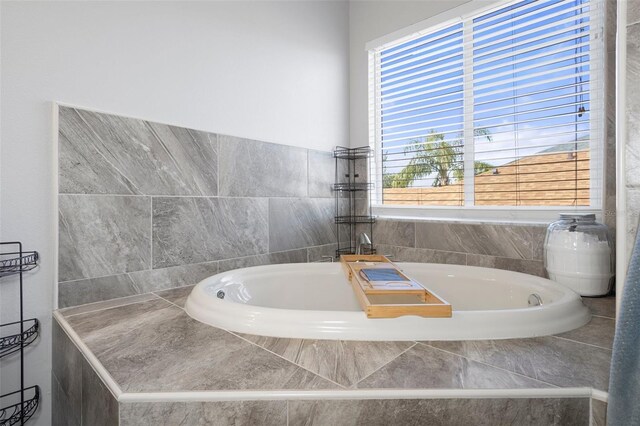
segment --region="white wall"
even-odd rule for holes
[[[394,1],[351,1],[349,5],[350,80],[350,142],[353,147],[369,145],[368,128],[368,85],[367,81],[368,67],[367,62],[368,58],[365,49],[365,43],[424,20],[465,3],[471,0],[433,0],[411,1]]]
[[[1,155],[0,240],[21,239],[29,248],[41,251],[41,268],[26,279],[27,316],[37,316],[45,323],[41,341],[29,351],[27,359],[27,383],[39,383],[45,392],[44,405],[35,424],[49,425],[50,395],[50,320],[53,303],[54,273],[54,192],[53,181],[55,153],[52,147],[52,100],[104,111],[215,132],[323,150],[348,142],[348,7],[346,2],[5,2],[1,4]],[[5,323],[16,316],[14,285],[5,279],[0,285],[0,318]],[[1,389],[3,393],[16,387],[15,360],[2,363]]]

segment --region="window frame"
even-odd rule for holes
[[[369,176],[375,187],[370,193],[373,214],[380,217],[419,220],[430,220],[476,222],[529,223],[546,223],[557,218],[560,212],[595,213],[598,220],[603,220],[605,205],[605,144],[606,130],[605,101],[606,97],[605,72],[607,68],[607,57],[604,46],[606,23],[604,8],[605,0],[590,0],[590,19],[597,24],[589,30],[593,36],[592,45],[597,42],[596,48],[591,50],[589,59],[590,73],[599,86],[590,88],[591,133],[598,142],[590,147],[590,206],[485,206],[465,205],[474,200],[475,194],[473,172],[473,144],[467,142],[473,139],[473,94],[469,87],[472,83],[465,72],[464,87],[465,141],[464,152],[465,174],[464,196],[465,206],[422,206],[382,204],[382,184],[381,107],[375,90],[380,78],[377,52],[462,22],[464,40],[473,35],[466,24],[475,17],[518,3],[523,0],[501,0],[489,4],[481,0],[474,0],[418,23],[369,42],[365,46],[368,56],[368,73],[369,145],[375,153],[370,160]],[[472,60],[468,59],[472,46],[468,44],[464,51],[464,67],[472,66]]]

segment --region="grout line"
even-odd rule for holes
[[[271,199],[267,199],[266,204],[267,204],[266,213],[266,248],[267,256],[271,251],[271,245],[270,247],[271,240],[270,236],[271,226],[271,208],[272,206]]]
[[[150,243],[150,261],[149,259],[150,265],[149,263],[150,270],[153,270],[154,259],[153,252],[153,243],[154,239],[153,234],[153,221],[154,223],[153,216],[154,216],[153,211],[153,196],[150,196],[150,235],[149,233],[150,240],[149,245]]]
[[[216,195],[219,196],[220,194],[220,176],[221,178],[220,168],[221,146],[220,139],[219,135],[214,133],[215,140],[216,158]]]
[[[98,279],[106,278],[145,272],[157,271],[175,268],[186,267],[214,263],[218,263],[225,261],[244,259],[256,256],[285,253],[303,250],[311,248],[327,246],[333,244],[324,244],[326,245],[313,246],[287,250],[279,251],[271,253],[268,252],[233,258],[227,258],[215,260],[177,265],[168,266],[160,268],[145,269],[125,272],[101,276],[76,279],[72,280],[60,281],[59,284],[64,284],[77,282]],[[176,287],[171,287],[166,289],[176,288]],[[143,295],[147,293],[139,293]],[[124,297],[130,297],[129,295]]]
[[[374,371],[371,373],[362,378],[352,385],[352,386],[356,386],[364,380],[376,373],[386,366],[417,345],[417,342],[414,341],[412,345],[387,362],[382,365]]]
[[[380,245],[398,248],[422,250],[443,253],[448,253],[464,255],[472,255],[489,257],[494,258],[505,259],[519,261],[525,261],[532,262],[530,261],[538,262],[542,262],[542,260],[535,259],[519,258],[502,256],[498,256],[487,254],[476,253],[445,250],[431,248],[419,247],[413,247],[381,243],[377,243]],[[490,268],[493,269],[499,269],[497,268]],[[518,272],[516,271],[509,271],[512,272]],[[468,265],[471,266],[476,266],[474,265]]]
[[[154,292],[150,293],[153,294],[159,298],[182,310],[186,312],[184,308],[184,307],[178,305],[172,301],[166,298],[161,296]],[[182,286],[185,287],[191,287],[189,286]],[[181,287],[175,287],[178,288],[183,288]],[[163,290],[158,290],[161,291],[165,291]],[[168,289],[166,290],[170,290],[172,289]]]
[[[606,350],[610,352],[612,352],[612,348],[609,348],[597,345],[584,342],[556,335],[552,335],[548,337],[553,337],[561,340],[568,341],[592,347]]]
[[[309,189],[310,181],[310,175],[309,177],[310,171],[310,153],[309,149],[305,149],[306,153],[306,195],[308,198],[310,193]]]
[[[545,381],[538,378],[528,376],[524,374],[520,373],[501,367],[487,363],[487,362],[465,356],[452,352],[439,348],[423,342],[418,342],[419,344],[427,346],[439,351],[453,355],[493,368],[515,375],[542,383],[550,386],[553,388],[563,388],[562,386],[556,385]]]
[[[124,272],[107,275],[94,277],[82,278],[71,280],[62,281],[58,282],[58,284],[62,284],[73,283],[83,281],[113,277],[125,275],[127,275],[130,273],[138,272],[143,271],[149,271],[151,270],[144,270],[136,271]]]
[[[277,196],[273,195],[257,196],[242,196],[220,195],[186,195],[164,194],[155,194],[151,195],[145,194],[128,194],[106,193],[59,193],[58,196],[72,196],[77,197],[81,196],[94,197],[144,197],[167,198],[199,198],[212,199],[210,198],[219,199],[277,199],[288,200],[292,199],[309,200],[333,200],[333,196],[320,197],[314,196],[314,197],[294,195],[290,196]]]
[[[452,251],[429,248],[417,247],[402,246],[390,244],[380,243],[377,244],[380,245],[387,246],[391,247],[405,249],[412,249],[430,251],[434,252],[447,253],[459,254],[464,255],[475,254],[477,253],[472,253]],[[523,260],[527,260],[525,259],[508,258],[506,259]],[[483,256],[497,257],[499,256],[484,255],[480,255]]]
[[[346,387],[330,379],[323,376],[318,373],[314,372],[303,366],[295,362],[288,359],[283,356],[272,351],[233,332],[223,329],[221,329],[247,342],[279,357],[290,363],[311,373],[312,374],[322,378],[340,387],[340,389],[346,389]],[[287,339],[290,340],[299,340],[303,341],[308,339]],[[259,337],[265,337],[264,335]]]
[[[75,279],[63,281],[59,281],[58,284],[71,284],[83,281],[128,275],[139,273],[164,270],[174,268],[187,267],[214,263],[218,264],[223,261],[228,261],[237,260],[266,255],[288,253],[303,250],[307,250],[311,248],[320,248],[335,245],[335,243],[330,243],[328,244],[324,244],[293,249],[274,252],[262,253],[239,257],[214,260],[210,260],[202,262],[190,263],[179,265],[175,265],[159,268],[145,269],[112,274],[108,275]],[[148,293],[140,293],[123,297],[131,297]],[[171,287],[165,290],[175,288],[179,287]]]
[[[244,256],[233,258],[222,259],[215,261],[210,262],[216,262],[221,263],[219,262],[238,260],[246,259],[259,256],[266,256],[278,254],[288,253],[295,252],[308,249],[306,246],[301,248],[293,249],[274,252],[269,252],[263,253]],[[274,265],[275,264],[264,264],[260,265],[254,265],[259,266]],[[208,263],[207,261],[203,263]]]
[[[144,303],[149,301],[153,301],[155,299],[151,298],[146,300],[133,301],[129,303],[120,304],[112,306],[109,306],[92,310],[80,312],[75,314],[65,315],[64,310],[58,310],[64,318],[70,318],[75,316],[89,313],[93,313],[105,310],[127,306],[140,303]],[[93,303],[105,303],[114,300],[144,296],[145,295],[151,295],[161,298],[154,293],[150,292],[148,293],[139,294],[128,296],[121,298],[110,299],[103,301]],[[78,305],[73,307],[65,308],[62,309],[71,309],[86,305]]]
[[[315,248],[331,246],[334,246],[338,243],[330,243],[326,244],[323,244],[311,246],[304,247],[308,249],[311,248]]]
[[[309,372],[314,375],[322,378],[340,387],[341,390],[346,388],[346,387],[330,379],[325,377],[318,373],[314,372],[303,366],[295,362],[288,359],[283,356],[272,351],[233,332],[225,329],[221,329],[231,334],[232,335],[237,337],[261,349],[273,354],[286,361],[292,364]],[[303,341],[308,339],[286,339],[289,340],[301,340]],[[266,337],[264,336],[258,336],[261,337]]]
[[[613,320],[614,322],[617,320],[615,319],[617,318],[608,316],[600,315],[596,315],[592,313],[592,317],[594,317],[606,319]]]

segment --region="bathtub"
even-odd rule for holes
[[[229,271],[205,279],[195,286],[187,300],[185,309],[192,318],[207,324],[234,332],[286,338],[396,341],[409,340],[461,340],[517,338],[550,335],[575,329],[589,322],[591,314],[578,295],[570,289],[549,280],[525,274],[495,269],[467,266],[415,263],[396,263],[404,272],[429,288],[452,305],[453,313],[451,318],[429,318],[406,316],[390,319],[369,319],[361,309],[339,262],[259,266]],[[528,300],[531,294],[538,294],[543,305],[529,307]]]

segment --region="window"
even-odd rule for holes
[[[569,208],[600,211],[602,206],[604,131],[602,17],[601,0],[527,0],[504,4],[449,21],[369,49],[370,121],[371,143],[376,152],[371,179],[377,184],[373,204],[385,208],[408,206],[428,210],[452,208],[477,212],[484,209],[514,212],[539,210],[552,213]]]

